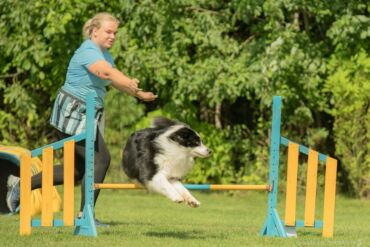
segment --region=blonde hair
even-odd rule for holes
[[[85,23],[83,27],[83,34],[85,39],[86,39],[90,38],[93,30],[95,28],[99,29],[101,26],[102,21],[113,21],[117,23],[118,26],[119,22],[114,16],[110,14],[105,12],[100,12],[102,13],[99,13],[94,16],[86,22]]]

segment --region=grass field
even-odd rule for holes
[[[68,247],[89,246],[188,246],[342,246],[370,246],[370,202],[350,199],[337,195],[334,239],[322,239],[321,234],[321,229],[298,228],[298,238],[287,239],[259,237],[259,232],[265,219],[267,208],[267,194],[260,192],[240,192],[232,196],[226,193],[210,193],[192,192],[202,203],[200,208],[194,209],[182,204],[176,204],[161,196],[141,191],[103,190],[96,206],[96,217],[102,221],[110,224],[109,228],[98,228],[98,237],[94,238],[74,236],[72,227],[48,228],[33,228],[31,237],[19,237],[19,216],[0,216],[0,246],[64,246]],[[298,207],[297,219],[302,219],[303,211],[302,198],[298,198]],[[279,211],[280,217],[284,217],[284,198],[280,198]],[[318,218],[321,218],[322,209],[318,206]],[[317,205],[321,205],[323,201],[318,201]],[[79,203],[79,192],[76,199]]]

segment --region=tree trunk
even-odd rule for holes
[[[215,125],[217,129],[221,129],[222,128],[221,117],[221,103],[217,103],[215,107],[215,116],[214,114]]]

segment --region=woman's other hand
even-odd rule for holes
[[[157,97],[157,95],[156,95],[151,92],[138,91],[136,94],[136,98],[137,96],[140,100],[145,101],[154,101]]]

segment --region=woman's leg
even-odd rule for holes
[[[94,163],[94,183],[102,183],[104,180],[107,171],[110,164],[110,159],[111,159],[109,151],[98,128],[95,142]],[[75,181],[80,181],[82,178],[81,187],[81,203],[80,210],[82,212],[85,201],[84,195],[85,189],[84,179],[85,169],[85,141],[82,141],[75,144]],[[54,185],[58,185],[63,184],[63,177],[64,171],[62,165],[57,165],[59,166],[54,166]],[[32,176],[32,189],[41,188],[42,180],[42,172]],[[70,135],[57,131],[58,136],[60,140],[65,138],[70,137]],[[99,194],[100,190],[94,190],[94,204],[95,204]]]
[[[111,158],[110,155],[109,151],[99,130],[98,128],[97,130],[97,134],[95,142],[94,163],[94,182],[97,183],[103,183],[106,173],[109,167]],[[80,210],[82,211],[85,202],[84,198],[85,188],[85,183],[84,185],[85,178],[82,179],[81,190],[81,199],[82,197]],[[94,204],[95,206],[100,190],[94,190]],[[84,160],[85,156],[85,149],[78,151],[79,156],[83,157]]]
[[[77,155],[75,155],[75,170],[74,174],[75,180],[76,182],[81,180],[84,174],[85,169],[84,164],[84,160],[80,160],[82,159]],[[53,185],[59,185],[63,184],[64,180],[64,166],[62,165],[57,165],[53,167]],[[31,188],[32,190],[37,189],[42,187],[42,172],[41,172],[32,176],[31,181]],[[71,136],[69,135],[61,132],[57,130],[57,135],[59,140],[65,139],[66,138]],[[80,142],[75,144],[75,153],[77,153],[76,151],[78,150],[80,146],[84,147],[84,143]]]

